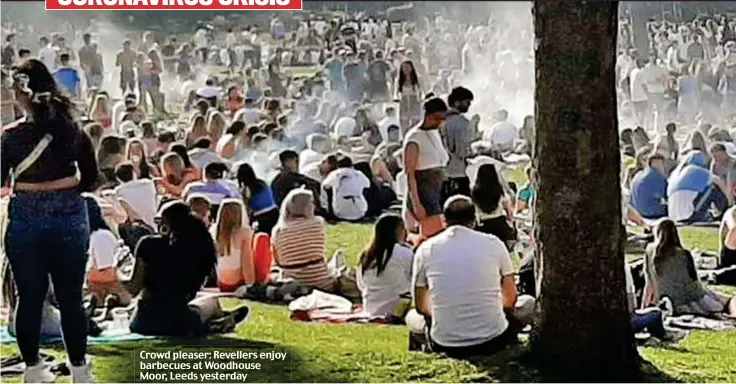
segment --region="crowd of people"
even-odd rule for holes
[[[534,138],[534,117],[513,116],[503,107],[513,96],[532,87],[533,48],[531,30],[497,17],[482,25],[458,24],[439,16],[416,23],[392,23],[375,19],[302,21],[291,27],[275,18],[264,32],[256,26],[215,28],[202,22],[186,41],[143,33],[140,41],[124,40],[114,63],[104,63],[93,33],[81,33],[81,46],[73,47],[62,35],[38,37],[39,52],[17,46],[15,35],[7,34],[2,52],[3,80],[2,187],[8,202],[5,255],[16,286],[7,293],[16,309],[11,327],[26,365],[25,382],[45,382],[54,379],[39,357],[39,331],[63,334],[74,382],[93,382],[86,350],[88,318],[83,301],[87,293],[106,305],[131,309],[130,331],[142,334],[189,336],[232,330],[249,313],[246,307],[224,312],[214,298],[196,296],[204,285],[232,293],[294,280],[305,287],[360,300],[366,313],[405,320],[416,345],[455,357],[491,352],[512,342],[532,320],[534,290],[518,284],[533,268],[518,277],[511,260],[535,204],[534,170],[527,167],[523,186],[506,179],[509,155],[528,160]],[[724,214],[722,262],[733,261],[736,210],[725,211],[734,199],[733,160],[729,155],[730,135],[711,125],[728,115],[726,107],[708,109],[705,102],[686,107],[687,67],[704,66],[689,47],[679,59],[677,115],[657,114],[670,89],[664,74],[639,87],[646,69],[630,49],[618,60],[623,117],[630,105],[637,129],[622,131],[622,152],[630,157],[624,218],[647,227],[645,219],[672,218],[656,225],[654,245],[647,252],[645,292],[639,300],[627,267],[633,326],[666,340],[677,337],[665,327],[660,302],[675,313],[736,314],[736,301],[704,288],[692,270],[692,256],[681,246],[674,223],[703,221]],[[327,260],[325,224],[375,222],[375,231],[355,270],[340,267],[340,253]],[[707,21],[719,42],[706,57],[725,60],[721,73],[729,83],[729,35]],[[670,118],[681,126],[700,120],[681,152],[673,122],[658,137],[656,121]],[[499,93],[478,95],[460,83],[482,72]],[[479,98],[497,111],[467,116]],[[688,39],[686,32],[675,36],[663,25],[653,38]],[[121,267],[126,248],[135,265],[128,277]],[[507,44],[516,32],[529,43],[519,46]],[[534,261],[533,253],[523,256],[522,267]],[[312,73],[290,72],[293,68],[314,68]],[[170,93],[168,84],[181,84],[181,91]],[[720,102],[725,106],[733,96],[726,92]],[[198,73],[219,68],[202,80]],[[634,310],[639,307],[654,309],[642,314]],[[110,84],[111,72],[121,81]],[[519,128],[511,119],[523,117]]]

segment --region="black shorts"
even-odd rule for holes
[[[417,186],[417,190],[419,197],[419,201],[428,216],[433,216],[442,214],[443,210],[442,204],[443,188],[445,177],[444,171],[440,168],[432,168],[425,170],[419,170],[415,171],[415,175]],[[410,197],[407,201],[409,210],[413,212],[413,208]]]

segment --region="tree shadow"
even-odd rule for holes
[[[527,343],[519,343],[491,356],[473,357],[463,360],[476,367],[479,372],[477,376],[473,377],[468,381],[478,382],[590,382],[591,378],[585,376],[581,368],[581,374],[578,379],[569,372],[557,372],[553,367],[545,366],[545,362],[532,354]],[[680,380],[662,371],[648,361],[641,358],[640,372],[636,377],[632,377],[630,382],[681,382]]]
[[[310,359],[291,348],[256,340],[248,340],[226,335],[211,335],[205,338],[195,339],[168,338],[90,345],[88,349],[89,354],[94,357],[94,371],[99,382],[128,382],[132,383],[153,382],[243,382],[243,379],[231,378],[224,378],[197,380],[163,380],[144,375],[148,372],[176,372],[172,370],[155,370],[141,365],[142,360],[148,363],[157,362],[177,363],[188,362],[192,364],[197,362],[214,361],[221,363],[228,363],[232,361],[240,363],[261,363],[259,368],[243,369],[237,366],[220,369],[209,369],[203,366],[201,370],[187,369],[177,370],[182,373],[229,373],[238,372],[248,374],[246,382],[349,382],[349,376],[336,371],[315,370],[309,363]],[[229,354],[231,358],[209,359],[173,359],[173,352],[216,352]],[[271,352],[282,352],[287,354],[284,360],[272,360],[268,358],[236,358],[247,353],[265,354]],[[168,352],[172,353],[172,359],[141,359],[141,352]],[[64,353],[64,347],[60,344],[44,346],[56,352]]]

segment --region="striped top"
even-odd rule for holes
[[[272,243],[275,261],[283,270],[285,278],[292,278],[305,285],[331,292],[335,286],[336,279],[328,273],[324,257],[326,236],[322,219],[316,217],[311,219],[298,219],[285,226],[279,225],[273,229]]]

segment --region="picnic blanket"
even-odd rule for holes
[[[148,336],[129,332],[125,333],[115,332],[109,332],[105,331],[100,335],[96,337],[88,336],[88,344],[101,344],[118,342],[142,340],[155,338],[155,336]],[[0,330],[0,344],[6,344],[11,345],[16,343],[16,339],[8,331],[7,326],[3,326]],[[62,337],[55,337],[53,338],[49,338],[41,339],[40,344],[57,344],[62,342]]]
[[[726,318],[718,319],[692,315],[683,315],[681,316],[673,317],[666,319],[666,325],[677,328],[686,329],[711,330],[716,331],[734,329],[736,329],[736,318]]]
[[[362,306],[358,305],[354,305],[348,300],[343,297],[316,290],[309,295],[298,298],[291,302],[288,307],[291,312],[290,319],[296,321],[332,323],[363,323],[386,324],[390,323],[389,319],[385,316],[372,316],[371,314],[364,312]]]

